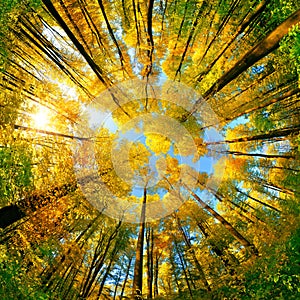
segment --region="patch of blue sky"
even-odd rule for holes
[[[125,140],[137,143],[138,142],[145,143],[145,138],[143,134],[136,131],[136,129],[131,129],[124,132],[118,131],[118,136],[117,140],[119,144],[122,140]]]
[[[137,186],[133,186],[130,194],[133,196],[137,197],[138,198],[139,198],[143,197],[144,189],[143,187]]]
[[[65,36],[66,35],[64,31],[59,27],[51,27],[51,29],[48,27],[44,27],[42,32],[43,34],[58,50],[62,50],[63,47],[62,42],[59,41],[56,36],[55,31],[61,35],[61,36]]]
[[[208,128],[210,129],[205,129],[204,134],[204,142],[213,142],[223,140],[223,135],[217,130],[213,127]]]
[[[280,141],[276,141],[272,143],[272,144],[277,151],[283,153],[290,152],[292,149],[291,145],[289,140],[278,140]]]
[[[243,115],[244,116],[241,116],[235,119],[224,126],[224,130],[225,129],[229,128],[232,129],[237,126],[239,125],[248,123],[249,120],[248,120],[247,116]]]
[[[193,155],[192,155],[185,157],[181,157],[181,163],[189,166],[194,169],[198,172],[203,173],[207,173],[208,175],[213,173],[213,169],[214,159],[211,157],[205,155],[205,156],[200,157],[200,159],[195,162],[193,160]]]
[[[251,69],[251,73],[255,75],[262,73],[265,69],[265,67],[262,63],[262,65],[253,66]]]
[[[129,55],[130,61],[130,62],[133,67],[132,69],[134,74],[139,78],[141,79],[142,78],[140,74],[142,69],[142,64],[138,62],[138,59],[136,55],[136,49],[132,47],[128,49],[127,54]]]
[[[168,78],[166,74],[164,73],[162,69],[160,69],[159,78],[158,84],[161,86],[166,82]]]
[[[98,110],[92,107],[87,107],[83,105],[83,112],[87,114],[89,128],[96,130],[100,128],[107,128],[111,133],[115,133],[118,129],[118,127],[114,121],[111,114],[107,112],[102,111],[98,109]]]
[[[151,187],[147,187],[147,194],[150,195],[158,195],[160,200],[162,201],[164,196],[169,192],[166,189],[162,188],[157,188],[154,186],[149,186]],[[135,186],[133,186],[131,190],[130,195],[134,196],[138,198],[142,198],[144,195],[144,187],[137,185]]]
[[[203,172],[209,174],[207,175],[213,174],[214,171],[213,166],[215,162],[216,162],[214,158],[206,156],[204,156],[200,158],[199,162],[200,168],[199,172]]]
[[[194,188],[194,192],[200,199],[211,207],[215,209],[217,202],[216,198],[207,190],[206,189],[202,190],[200,188],[196,188],[195,190]],[[198,203],[197,200],[196,200],[193,198],[197,203]]]

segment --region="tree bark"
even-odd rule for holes
[[[154,297],[157,297],[159,294],[158,284],[159,270],[159,264],[160,254],[159,256],[157,252],[156,253],[155,257],[154,270]]]
[[[236,266],[239,262],[236,257],[232,254],[230,256],[234,263],[231,262],[229,258],[228,258],[224,249],[220,248],[215,242],[210,239],[209,243],[210,243],[211,246],[214,253],[220,258],[224,265],[227,270],[228,268],[229,273],[232,275],[236,273],[235,268],[235,264]],[[208,232],[201,222],[197,221],[197,225],[206,238],[210,237]]]
[[[123,284],[120,296],[120,298],[121,300],[124,294],[125,289],[128,279],[131,267],[132,259],[132,257],[129,257],[129,261],[127,267],[126,273]]]
[[[254,153],[246,153],[238,151],[231,151],[227,150],[229,151],[220,151],[222,152],[216,151],[218,153],[228,154],[238,156],[258,157],[264,158],[277,159],[275,158],[290,159],[295,159],[295,155],[280,155],[272,154]]]
[[[119,232],[122,223],[123,222],[119,221],[112,233],[110,235],[106,243],[105,249],[104,250],[102,254],[98,257],[98,256],[96,252],[96,259],[95,264],[91,264],[90,269],[90,275],[88,276],[87,277],[82,289],[81,296],[83,298],[87,298],[90,294],[91,289],[97,277],[97,276],[104,264],[104,262],[107,257],[110,248],[114,239],[115,239]]]
[[[76,183],[70,183],[57,187],[48,189],[45,193],[35,193],[27,196],[22,200],[13,205],[9,205],[4,207],[0,209],[0,228],[4,229],[14,223],[26,216],[28,210],[32,212],[35,211],[39,208],[43,207],[50,203],[54,200],[61,198],[76,190],[78,187]]]
[[[195,31],[199,20],[203,12],[207,6],[209,4],[205,1],[203,1],[196,16],[196,17],[193,22],[184,50],[182,56],[181,54],[180,62],[175,74],[175,78],[181,71],[181,68],[187,52],[188,48],[190,44]]]
[[[280,213],[281,211],[274,207],[264,202],[260,201],[260,200],[255,198],[244,192],[235,186],[233,187],[237,190],[236,191],[244,195],[258,203],[259,203],[264,206],[276,211]]]
[[[88,138],[84,137],[80,137],[72,135],[64,134],[50,131],[39,129],[29,127],[20,125],[14,125],[14,129],[21,130],[29,131],[37,133],[49,135],[53,136],[66,138],[71,139],[76,139],[82,141],[87,141],[91,139],[90,137]]]
[[[120,57],[120,62],[123,67],[124,65],[124,58],[121,50],[117,40],[116,39],[115,34],[114,36],[113,30],[110,24],[107,16],[105,10],[102,0],[98,0],[98,2],[100,9],[105,21],[107,28],[112,39],[117,49],[119,57]]]
[[[199,63],[200,65],[209,51],[211,47],[215,41],[221,34],[225,27],[228,23],[234,11],[239,4],[240,0],[234,0],[231,4],[230,8],[222,19],[220,26],[218,26],[218,29],[214,35],[214,36],[210,42],[207,46],[205,46],[206,49]],[[209,69],[210,70],[212,67]],[[237,30],[239,30],[238,28]],[[211,29],[211,26],[210,27]]]
[[[143,279],[143,249],[144,245],[145,225],[146,207],[147,191],[146,186],[144,189],[143,202],[140,220],[140,226],[137,244],[136,250],[136,254],[134,270],[133,286],[132,291],[132,295],[133,299],[138,300],[140,300],[142,295]]]
[[[116,242],[112,251],[111,257],[109,261],[109,263],[106,267],[106,269],[103,277],[101,283],[100,287],[98,292],[97,299],[100,299],[100,297],[103,291],[105,283],[110,272],[113,262],[115,261],[118,250],[118,246],[117,242]]]
[[[267,55],[279,47],[279,43],[282,38],[286,35],[291,27],[299,22],[300,18],[300,10],[298,10],[295,12],[278,26],[269,34],[264,38],[256,45],[251,49],[238,61],[207,90],[196,102],[191,110],[189,114],[183,116],[181,121],[185,122],[193,113],[197,111],[198,106],[203,102],[201,101],[206,101],[212,96],[221,90],[225,86],[235,79],[242,73],[254,64]]]
[[[282,38],[287,34],[289,29],[300,21],[300,10],[297,10],[288,18],[284,21],[268,35],[256,45],[249,51],[230,69],[211,86],[202,96],[206,99],[219,91],[226,85],[236,78],[239,75],[262,58],[264,57],[279,47],[279,43]]]
[[[174,242],[176,251],[178,255],[180,262],[182,270],[184,274],[185,281],[186,281],[190,296],[191,296],[191,299],[194,299],[192,291],[189,280],[187,273],[186,268],[184,264],[183,258],[181,254],[177,244],[175,240]]]
[[[80,53],[85,59],[100,81],[106,86],[108,86],[108,85],[104,77],[103,72],[86,51],[82,45],[77,39],[71,31],[68,26],[58,12],[50,0],[42,0],[42,1],[49,11],[53,17],[66,33],[72,42],[76,47]]]
[[[146,235],[147,251],[147,299],[152,299],[153,297],[153,228],[149,227],[146,231]]]
[[[189,252],[192,254],[193,260],[195,264],[204,285],[207,291],[211,291],[210,285],[209,284],[206,278],[205,274],[193,248],[191,243],[187,236],[185,231],[181,224],[180,220],[176,214],[175,215],[175,219],[176,219],[179,230],[181,233]]]
[[[5,228],[21,219],[26,215],[22,209],[17,205],[8,205],[10,206],[6,206],[0,209],[0,228],[4,229]]]
[[[208,142],[204,144],[206,145],[229,144],[234,143],[246,142],[253,141],[266,140],[274,138],[278,138],[288,136],[292,134],[296,134],[299,133],[300,129],[300,124],[293,125],[295,126],[280,129],[276,129],[269,132],[252,136],[249,136],[237,138],[229,140],[218,141],[214,142]]]
[[[203,78],[203,77],[209,73],[209,72],[220,58],[236,39],[247,27],[250,24],[256,20],[258,16],[262,13],[265,8],[267,4],[267,0],[265,0],[260,3],[257,6],[255,10],[250,16],[246,17],[236,30],[236,32],[229,42],[225,44],[221,50],[205,69],[204,71],[200,73],[197,77],[197,81],[200,82]],[[202,61],[205,56],[206,52],[201,60]],[[211,44],[207,47],[208,50]]]
[[[254,245],[252,244],[245,238],[227,221],[213,209],[203,201],[202,201],[200,197],[188,188],[185,186],[189,191],[193,198],[198,201],[201,206],[206,210],[224,226],[244,247],[250,251],[252,255],[256,256],[258,255],[258,251]]]

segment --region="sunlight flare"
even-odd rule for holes
[[[34,126],[38,128],[43,129],[49,125],[50,119],[49,113],[46,109],[42,108],[39,108],[37,112],[38,113],[33,114],[32,117],[33,122]]]

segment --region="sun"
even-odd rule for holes
[[[49,124],[50,118],[49,120],[49,115],[48,111],[42,108],[38,108],[40,109],[36,113],[32,115],[32,118],[34,126],[40,128],[44,128]]]

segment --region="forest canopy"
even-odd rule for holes
[[[300,292],[299,158],[300,146],[300,2],[295,0],[211,0],[0,0],[0,299],[12,299],[171,299],[300,299]]]

